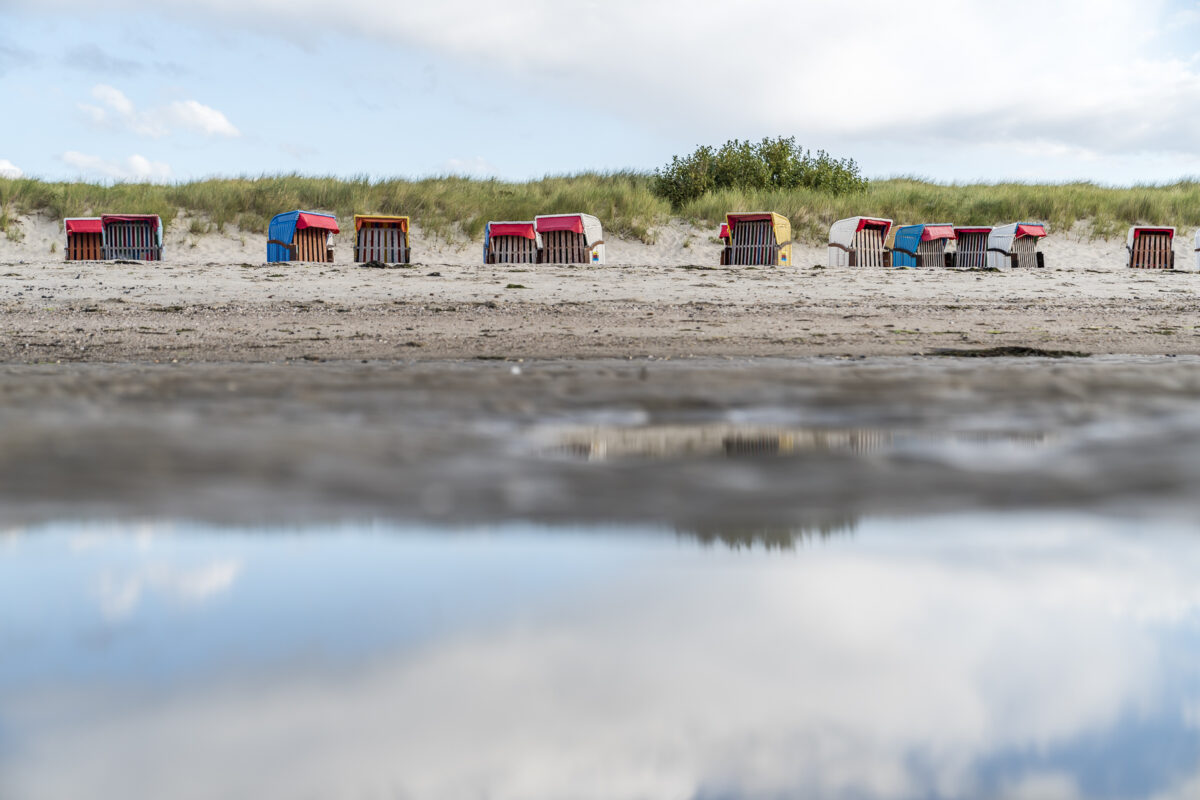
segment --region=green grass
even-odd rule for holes
[[[1059,232],[1082,220],[1090,223],[1093,236],[1121,236],[1131,223],[1159,224],[1190,228],[1200,226],[1200,181],[1183,181],[1172,185],[1113,188],[1086,183],[1039,185],[1014,183],[996,184],[942,185],[906,178],[872,181],[864,193],[839,196],[803,189],[752,192],[729,190],[713,192],[674,210],[652,192],[651,176],[638,173],[588,174],[517,183],[452,177],[411,180],[286,176],[208,180],[176,184],[118,184],[52,183],[29,179],[0,179],[0,230],[9,230],[17,214],[44,213],[57,218],[108,213],[157,213],[169,224],[177,215],[202,216],[207,222],[192,222],[189,230],[196,235],[210,224],[263,234],[273,214],[298,208],[333,212],[348,226],[354,213],[408,214],[426,230],[443,236],[458,232],[477,239],[488,219],[531,219],[535,214],[585,211],[602,219],[607,235],[652,241],[654,228],[674,217],[713,227],[731,210],[775,210],[791,218],[797,240],[823,243],[830,222],[859,214],[889,217],[900,223],[946,221],[962,224],[987,224],[1023,220],[1045,221]]]

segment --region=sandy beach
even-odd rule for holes
[[[1200,354],[1200,330],[1196,316],[1200,273],[1132,271],[1124,267],[1124,242],[1090,239],[1085,232],[1053,233],[1043,246],[1048,268],[1037,271],[985,272],[824,268],[824,248],[799,246],[793,268],[716,267],[719,246],[707,231],[677,222],[658,231],[655,244],[614,240],[605,266],[482,266],[476,244],[465,239],[447,242],[414,232],[417,263],[408,268],[370,269],[352,264],[349,237],[339,236],[334,265],[264,264],[264,237],[235,234],[189,235],[183,219],[171,226],[164,262],[143,264],[67,263],[49,249],[61,236],[54,220],[24,220],[24,240],[0,242],[0,361],[15,363],[91,361],[254,361],[349,359],[675,358],[697,356],[911,355],[939,350],[1021,346],[1092,353]],[[1177,259],[1193,258],[1187,231],[1176,242]]]

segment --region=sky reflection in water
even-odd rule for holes
[[[417,797],[559,798],[563,797],[1138,798],[1165,800],[1200,797],[1200,537],[1195,529],[1080,515],[964,515],[896,520],[870,519],[784,547],[730,549],[720,539],[652,529],[535,529],[519,526],[459,531],[364,525],[296,531],[230,531],[183,525],[106,527],[60,524],[0,536],[0,798]]]

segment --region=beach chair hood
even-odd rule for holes
[[[101,224],[104,229],[115,223],[127,222],[140,223],[146,223],[152,226],[154,232],[156,244],[161,248],[163,241],[163,227],[159,215],[102,215],[100,218]]]
[[[600,220],[595,216],[584,214],[564,214],[562,215],[540,215],[535,218],[535,230],[539,234],[557,231],[568,231],[584,235],[586,245],[591,246],[603,241],[603,230]]]
[[[410,221],[409,217],[405,216],[369,215],[357,215],[354,217],[355,231],[361,230],[366,225],[380,224],[378,225],[394,224],[399,226],[400,230],[407,234],[409,230]]]
[[[536,240],[540,248],[541,238],[533,221],[503,221],[501,222],[488,222],[485,231],[485,246],[494,237],[511,236]]]
[[[988,248],[993,251],[999,250],[1009,254],[1012,250],[1013,242],[1020,238],[1031,237],[1037,239],[1044,238],[1047,234],[1043,223],[1013,223],[993,228],[989,236]]]
[[[876,228],[880,230],[883,238],[887,239],[893,225],[893,220],[883,218],[861,217],[853,217],[837,221],[831,227],[829,237],[830,244],[846,247],[853,247],[855,235],[866,228]]]
[[[94,234],[103,232],[103,222],[98,216],[94,218],[69,218],[64,220],[64,225],[65,231],[69,234]]]
[[[1137,239],[1146,234],[1165,234],[1173,241],[1176,234],[1176,228],[1168,226],[1134,226],[1130,228],[1127,237],[1127,249],[1132,251]]]
[[[791,242],[792,236],[790,220],[787,216],[772,212],[733,212],[727,214],[725,224],[722,229],[727,237],[736,224],[743,221],[749,222],[754,221],[771,221],[775,234],[776,242],[782,246]]]

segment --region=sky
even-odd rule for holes
[[[60,179],[177,181],[216,176],[292,173],[383,178],[459,174],[516,180],[591,170],[651,170],[698,146],[739,138],[793,136],[805,147],[856,159],[868,177],[911,175],[942,181],[1083,180],[1120,185],[1200,176],[1200,0],[1013,0],[932,0],[906,4],[888,0],[741,0],[735,3],[706,0],[541,0],[408,2],[404,0],[169,0],[163,3],[0,0],[0,102],[6,110],[0,141],[0,174]]]

